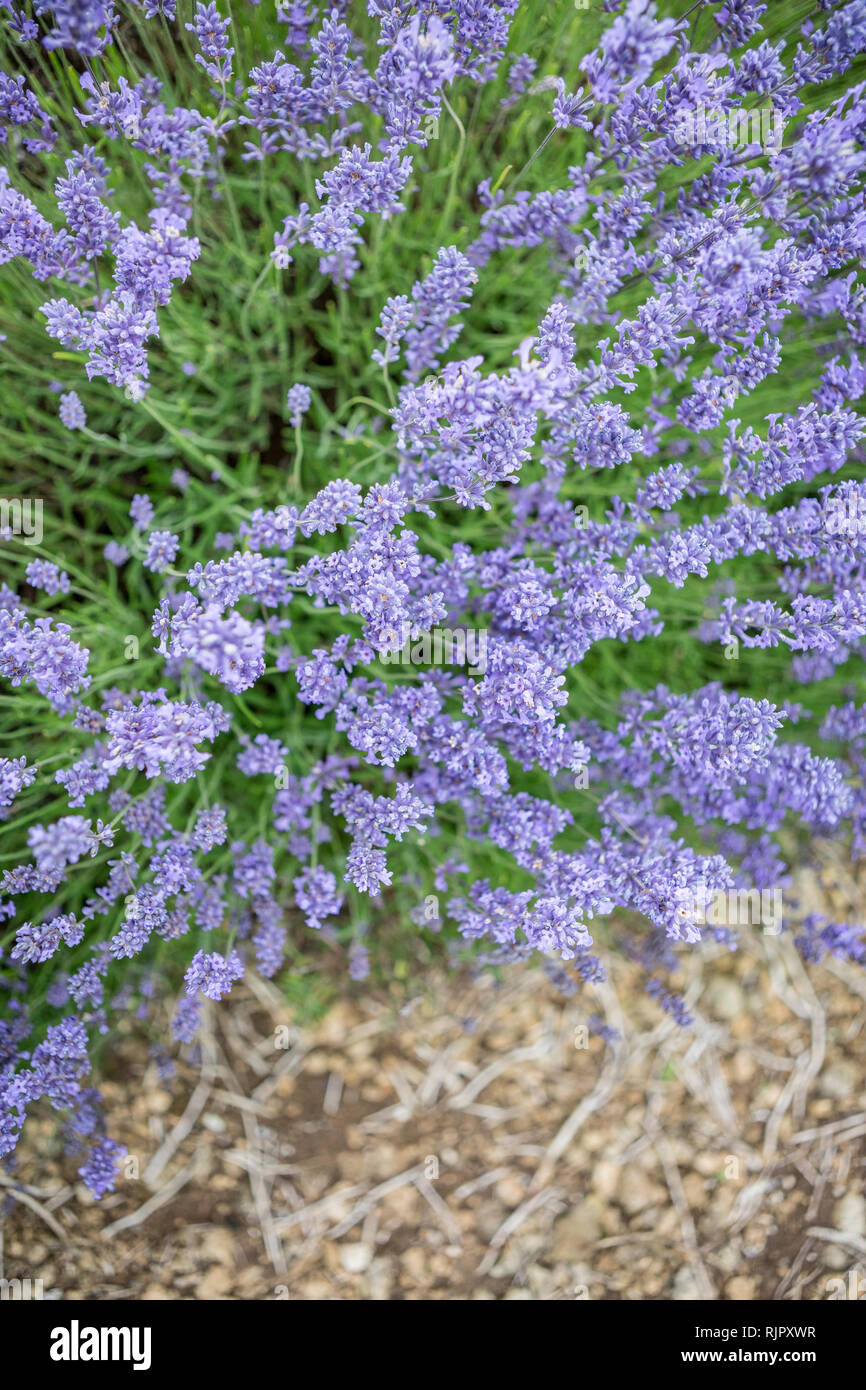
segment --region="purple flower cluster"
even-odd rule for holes
[[[71,391],[60,395],[59,418],[66,428],[72,430],[83,429],[86,424],[86,413],[77,392]]]
[[[863,480],[866,308],[855,274],[866,252],[866,84],[838,84],[866,49],[863,0],[824,5],[784,44],[760,42],[766,4],[735,0],[712,8],[707,52],[690,47],[689,25],[646,0],[626,0],[580,63],[531,87],[536,60],[524,53],[505,60],[495,119],[546,91],[547,138],[578,152],[558,185],[530,194],[518,177],[479,185],[467,236],[436,247],[380,309],[372,361],[391,398],[381,475],[335,476],[306,495],[225,514],[211,552],[182,553],[197,487],[184,469],[162,497],[148,465],[129,508],[128,534],[104,546],[112,589],[146,605],[158,678],[121,677],[90,628],[36,614],[36,603],[76,619],[80,568],[27,554],[20,593],[0,588],[0,677],[19,691],[22,724],[51,734],[50,755],[0,758],[0,819],[19,843],[0,879],[2,982],[13,1006],[0,1024],[0,1159],[12,1153],[27,1112],[40,1103],[71,1112],[85,1179],[98,1196],[112,1189],[123,1150],[102,1135],[87,1053],[92,1037],[108,1029],[118,970],[131,961],[144,1000],[156,992],[163,941],[186,972],[171,1034],[191,1044],[208,1001],[224,999],[248,969],[278,975],[294,934],[347,942],[350,977],[367,978],[376,946],[356,907],[411,886],[419,898],[408,920],[475,944],[494,963],[537,955],[573,990],[604,979],[600,936],[629,951],[659,1008],[687,1027],[688,1008],[662,981],[681,949],[707,938],[733,947],[737,931],[706,922],[713,897],[789,886],[793,860],[813,836],[834,836],[866,854],[866,709],[854,683],[834,706],[812,689],[866,654],[866,485]],[[376,39],[373,61],[338,7],[290,6],[283,48],[239,74],[228,17],[200,2],[182,36],[208,80],[206,111],[178,106],[147,73],[105,82],[93,60],[112,40],[119,12],[90,0],[6,11],[19,39],[81,55],[79,123],[99,145],[78,148],[27,197],[15,167],[0,172],[0,265],[53,284],[42,309],[52,339],[147,412],[148,348],[177,285],[196,276],[195,204],[224,196],[226,160],[300,162],[310,200],[290,209],[274,239],[273,263],[347,284],[359,269],[365,224],[405,216],[418,156],[453,110],[450,87],[493,82],[501,65],[517,0],[367,6]],[[556,283],[500,357],[475,354],[471,327],[492,264],[525,264],[538,252]],[[0,137],[35,161],[54,147],[55,126],[23,78],[0,81]],[[866,959],[862,927],[788,907],[784,919],[805,959]],[[770,97],[786,138],[735,149],[701,113],[708,102],[738,117]],[[28,971],[55,970],[49,1003],[62,1016],[38,1032],[21,999]],[[109,152],[134,150],[147,221],[128,219]],[[802,393],[786,386],[791,346],[811,333],[822,349]],[[311,404],[311,387],[289,380],[275,406],[298,432]],[[84,430],[86,411],[74,390],[60,395],[61,423]],[[669,685],[641,677],[640,653],[658,645]],[[152,528],[167,506],[191,512],[174,530]],[[176,17],[170,0],[147,0],[145,20]],[[669,655],[688,640],[704,657],[693,669]],[[763,583],[749,590],[750,562],[762,562]]]
[[[195,61],[201,64],[213,81],[223,84],[231,77],[234,49],[227,44],[227,24],[213,2],[205,4],[197,1],[194,22],[185,24],[186,29],[195,33],[201,52],[195,55]]]

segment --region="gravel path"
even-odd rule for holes
[[[500,983],[444,974],[401,1004],[357,989],[312,1030],[296,1030],[277,991],[265,984],[210,1012],[199,1067],[179,1066],[171,1095],[160,1086],[141,1036],[122,1038],[106,1093],[113,1132],[130,1150],[129,1173],[100,1205],[87,1197],[70,1162],[57,1164],[54,1126],[47,1119],[6,1191],[2,1252],[4,1277],[42,1279],[43,1297],[118,1299],[818,1299],[866,1294],[866,1008],[862,976],[839,962],[806,973],[785,939],[754,936],[735,954],[712,950],[690,957],[682,982],[697,1023],[685,1033],[640,994],[636,970],[620,962],[607,986],[565,1001],[539,972],[507,971]],[[588,1017],[598,1011],[623,1035],[612,1045],[587,1032]]]

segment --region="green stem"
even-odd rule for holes
[[[296,450],[292,478],[292,484],[296,495],[300,493],[301,479],[301,466],[303,458],[303,438],[300,424],[297,424],[294,429]]]

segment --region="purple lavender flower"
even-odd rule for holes
[[[120,229],[120,217],[105,206],[101,196],[105,191],[104,179],[93,176],[70,159],[67,163],[67,176],[56,181],[54,190],[58,205],[72,234],[77,253],[89,261],[103,255],[117,240]]]
[[[230,725],[225,710],[213,703],[204,706],[197,701],[169,701],[161,689],[149,696],[145,695],[139,704],[125,702],[107,714],[104,767],[111,775],[122,767],[140,769],[151,779],[163,775],[169,782],[183,782],[194,776],[211,756],[195,746],[202,741],[212,741]]]
[[[207,998],[218,1001],[231,991],[232,984],[241,978],[244,972],[243,962],[236,951],[231,951],[227,958],[215,953],[206,953],[200,949],[195,955],[186,973],[185,984],[187,996],[193,997],[200,991]]]
[[[74,696],[89,687],[90,679],[87,673],[88,653],[70,638],[71,628],[62,622],[53,626],[49,618],[38,618],[31,624],[18,609],[0,608],[0,674],[10,680],[13,686],[32,681],[58,712],[68,712],[72,707]]]
[[[227,44],[227,23],[221,16],[214,3],[202,3],[202,0],[197,0],[194,22],[185,24],[185,28],[195,34],[202,52],[195,56],[195,61],[201,64],[214,82],[224,83],[230,79],[232,67],[231,61],[235,50]]]
[[[42,110],[33,91],[26,86],[26,80],[22,74],[14,78],[4,73],[0,73],[0,143],[7,143],[9,125],[30,131],[23,138],[24,149],[36,154],[50,151],[56,138],[51,118]]]
[[[179,1000],[171,1026],[172,1035],[178,1042],[192,1043],[200,1025],[201,1004],[194,998],[185,997]]]
[[[170,532],[157,530],[149,534],[146,553],[142,562],[144,567],[155,573],[162,573],[172,565],[176,557],[180,544],[180,540],[178,536]]]
[[[100,54],[110,41],[110,35],[117,18],[112,6],[99,0],[36,0],[33,11],[40,16],[50,13],[53,17],[53,26],[42,41],[47,49],[60,48],[76,51],[84,57],[92,58]]]
[[[105,546],[103,552],[104,558],[110,563],[118,567],[126,563],[129,557],[129,550],[123,545],[111,539]]]
[[[309,408],[311,399],[311,392],[309,387],[302,383],[298,383],[289,388],[287,395],[287,407],[292,425],[296,428],[300,426],[301,418]]]
[[[205,608],[177,621],[172,628],[172,653],[190,658],[204,671],[215,677],[229,690],[240,692],[252,686],[264,671],[264,629],[262,623],[251,623],[234,609],[222,614],[218,605],[209,603]]]
[[[207,851],[217,845],[224,843],[227,835],[225,810],[220,806],[215,806],[198,813],[193,832],[193,840],[200,849]]]
[[[0,816],[13,802],[18,793],[33,783],[37,774],[36,766],[28,766],[26,757],[21,756],[15,759],[0,756]]]
[[[70,586],[69,576],[53,562],[41,560],[34,560],[29,563],[25,570],[25,578],[32,587],[39,589],[51,596],[69,592]]]
[[[239,531],[240,535],[249,537],[249,543],[257,551],[262,550],[277,549],[285,551],[291,548],[295,540],[298,516],[297,508],[286,504],[282,504],[270,512],[260,508],[252,513],[248,522],[242,522]],[[215,540],[215,548],[234,549],[235,538],[231,536],[224,537],[225,543],[217,548],[216,541],[222,539],[218,536]]]
[[[553,115],[555,125],[562,130],[571,127],[578,127],[586,130],[591,129],[591,123],[587,114],[592,108],[594,103],[591,99],[575,94],[567,94],[563,79],[558,79],[557,94],[553,104]]]
[[[127,1153],[127,1148],[106,1137],[101,1137],[90,1149],[84,1162],[78,1172],[93,1195],[98,1199],[114,1189],[118,1174],[118,1168]]]
[[[370,972],[369,950],[360,942],[355,941],[350,945],[348,956],[348,970],[351,979],[356,982],[361,982],[369,978]]]
[[[502,106],[513,106],[518,97],[522,95],[534,76],[537,66],[536,60],[526,53],[516,54],[511,60],[507,80],[510,96],[502,99]]]
[[[360,504],[361,492],[357,484],[341,479],[337,479],[327,484],[307,506],[302,513],[299,520],[299,526],[303,536],[308,537],[314,533],[323,534],[333,531],[348,520],[357,510]]]
[[[145,494],[135,494],[129,509],[130,516],[136,529],[143,532],[148,529],[153,518],[154,510],[150,498]]]
[[[76,392],[72,391],[60,396],[59,418],[66,428],[72,430],[85,428],[87,418],[84,408]]]
[[[62,942],[69,946],[77,945],[83,938],[83,929],[72,914],[56,916],[51,921],[38,925],[25,924],[19,928],[11,953],[11,959],[32,963],[42,962],[49,959],[59,948]]]
[[[415,311],[407,296],[397,295],[389,298],[382,310],[380,322],[375,332],[385,340],[385,350],[376,349],[372,355],[374,361],[383,366],[397,359],[400,352],[400,344],[414,319]]]
[[[343,899],[336,889],[336,880],[333,874],[323,868],[306,868],[293,881],[297,906],[304,914],[307,926],[317,930],[321,928],[323,918],[334,915],[340,911]]]
[[[653,0],[627,0],[624,14],[617,16],[603,34],[600,49],[582,60],[580,67],[586,73],[596,99],[606,101],[623,98],[648,76],[654,64],[671,50],[685,21],[657,18],[657,7]]]
[[[237,767],[248,777],[264,773],[274,775],[284,764],[289,751],[280,741],[261,733],[249,742],[237,759]]]

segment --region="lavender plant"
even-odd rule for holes
[[[0,100],[0,242],[5,476],[2,509],[0,855],[0,1157],[10,1162],[27,1114],[45,1103],[65,1117],[64,1138],[97,1196],[112,1188],[122,1148],[106,1134],[93,1074],[98,1045],[128,1011],[150,1021],[161,1065],[170,1044],[194,1045],[204,999],[222,1000],[248,970],[277,979],[296,1000],[314,987],[317,938],[337,946],[354,981],[444,952],[491,963],[536,957],[570,990],[600,981],[610,953],[628,951],[660,1006],[688,1024],[684,1002],[668,984],[679,953],[710,939],[736,949],[739,926],[711,911],[720,895],[785,890],[780,920],[807,959],[866,956],[862,925],[801,914],[789,884],[817,836],[866,849],[866,718],[860,686],[866,632],[864,430],[866,300],[856,278],[866,248],[866,0],[522,5],[515,0],[371,0],[358,4],[63,0],[23,7],[4,0]],[[159,1012],[179,993],[167,1038]]]

